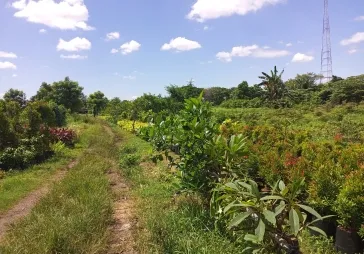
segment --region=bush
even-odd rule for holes
[[[51,136],[51,140],[54,142],[61,142],[68,146],[70,146],[74,145],[75,139],[76,141],[77,136],[74,130],[69,129],[65,128],[52,128],[48,130]]]
[[[339,217],[339,221],[340,225],[347,229],[354,229],[359,230],[364,223],[364,168],[363,164],[361,169],[352,172],[347,175],[345,182],[337,198],[335,205],[335,209]]]

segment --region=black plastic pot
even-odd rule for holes
[[[336,234],[336,228],[337,226],[335,221],[326,219],[326,220],[317,221],[311,225],[314,226],[324,231],[328,237],[333,237],[335,240]],[[317,236],[321,235],[321,234],[315,231],[311,230],[310,231],[311,235]]]
[[[335,250],[339,252],[349,254],[362,253],[362,245],[360,237],[357,233],[357,232],[351,230],[347,230],[340,227],[337,227],[336,233]]]

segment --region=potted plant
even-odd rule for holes
[[[313,172],[312,179],[308,185],[308,203],[316,210],[322,215],[334,214],[334,205],[340,190],[340,186],[342,185],[342,178],[339,172],[339,169],[332,165],[321,165],[317,170]],[[335,217],[325,220],[317,221],[314,225],[324,231],[329,237],[335,237],[336,233],[337,222]],[[311,231],[311,235],[318,235],[316,231]]]
[[[362,251],[361,240],[358,233],[364,223],[364,169],[360,169],[352,172],[348,175],[335,203],[335,209],[338,215],[339,219],[338,221],[339,225],[336,232],[336,239],[335,246],[337,250],[346,253],[359,253]]]

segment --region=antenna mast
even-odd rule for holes
[[[330,24],[329,19],[328,4],[328,0],[324,0],[324,10],[323,27],[322,42],[321,63],[321,74],[322,76],[320,80],[320,83],[325,83],[331,81],[333,76],[332,67],[331,43],[330,34]]]

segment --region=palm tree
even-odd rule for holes
[[[274,70],[271,70],[271,75],[266,74],[268,73],[262,72],[263,76],[259,76],[259,77],[262,81],[259,85],[264,87],[267,92],[268,98],[270,100],[276,100],[280,99],[285,95],[286,91],[287,91],[284,83],[282,79],[282,74],[284,73],[284,69],[278,76],[278,71],[276,67],[275,65]]]

